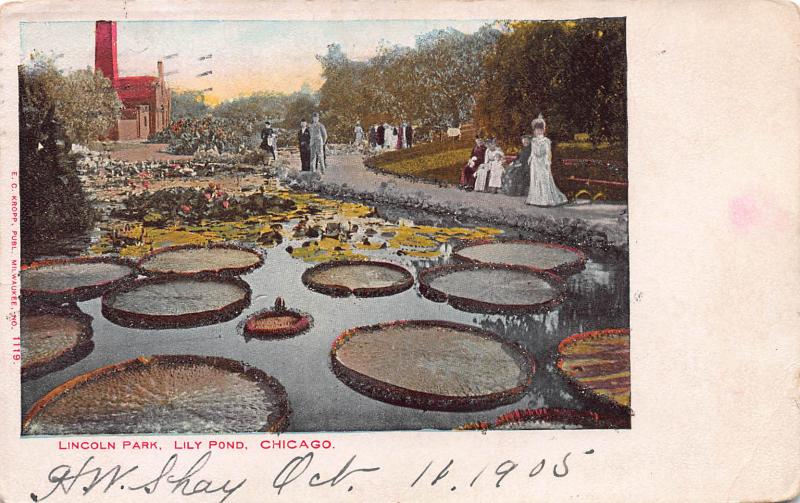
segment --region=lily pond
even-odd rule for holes
[[[376,208],[289,191],[273,183],[238,181],[236,191],[200,182],[190,192],[160,190],[166,203],[134,195],[125,200],[110,193],[95,202],[108,216],[91,232],[77,240],[48,243],[26,251],[25,263],[59,255],[114,255],[134,259],[167,246],[232,242],[257,249],[264,255],[264,264],[239,276],[251,289],[250,304],[235,318],[216,324],[190,328],[143,329],[122,327],[103,317],[100,297],[76,303],[81,312],[91,316],[94,346],[90,353],[70,366],[22,383],[22,414],[38,400],[64,382],[95,369],[146,355],[194,355],[224,357],[259,369],[283,384],[291,409],[287,431],[361,431],[439,429],[451,430],[472,422],[493,422],[497,417],[517,409],[559,408],[600,411],[603,405],[572,387],[556,366],[557,346],[568,336],[585,331],[629,327],[629,277],[627,259],[611,252],[583,250],[589,258],[581,270],[566,277],[565,301],[541,314],[478,314],[458,310],[447,303],[433,302],[420,293],[418,280],[411,288],[393,295],[374,297],[333,297],[308,289],[300,279],[306,269],[331,260],[380,260],[402,265],[416,277],[423,269],[453,263],[453,246],[462,240],[509,238],[540,239],[512,230],[397,208]],[[338,379],[331,368],[331,346],[348,329],[396,320],[438,320],[469,325],[493,332],[503,340],[519,343],[536,362],[531,385],[516,402],[477,412],[441,412],[393,405],[358,393]],[[248,315],[271,308],[279,296],[289,309],[311,315],[311,328],[296,336],[277,339],[247,338],[241,329]],[[178,210],[170,213],[158,209],[167,203]],[[144,431],[159,431],[158,425],[142,425]],[[491,285],[474,285],[475,289],[488,289]]]

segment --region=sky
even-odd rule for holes
[[[206,93],[207,100],[213,103],[260,91],[294,92],[306,84],[317,90],[322,83],[321,68],[314,56],[326,53],[328,44],[339,43],[350,58],[362,60],[374,55],[379,44],[414,46],[415,36],[434,30],[450,27],[466,33],[472,33],[489,20],[294,21],[118,21],[117,27],[118,68],[120,76],[155,75],[157,60],[173,54],[178,55],[163,61],[169,86],[174,89],[214,90]],[[94,65],[94,22],[27,22],[21,24],[21,63],[35,51],[54,57],[59,68],[69,71]],[[201,77],[197,75],[211,70],[212,74]],[[198,59],[211,54],[211,59]]]

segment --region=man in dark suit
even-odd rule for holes
[[[311,171],[310,162],[310,146],[311,134],[306,119],[301,119],[300,128],[298,132],[298,138],[301,161],[301,171]]]
[[[377,129],[377,145],[379,149],[383,148],[384,143],[385,139],[385,128],[383,124],[380,124]]]
[[[408,148],[412,147],[413,139],[413,129],[411,123],[408,123],[405,128],[405,138],[406,144]]]
[[[268,165],[277,159],[275,150],[276,142],[276,137],[275,132],[271,125],[270,121],[265,121],[261,133],[261,137],[262,141],[260,147],[267,152],[268,156],[272,157],[271,161],[268,160]]]

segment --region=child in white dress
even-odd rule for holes
[[[502,177],[505,169],[503,163],[504,155],[500,152],[496,152],[493,159],[490,160],[488,167],[489,176],[488,187],[489,187],[488,191],[497,194],[502,185]]]
[[[488,174],[489,174],[488,169],[487,163],[483,162],[479,167],[475,174],[475,181],[474,192],[483,192],[486,190]],[[470,162],[474,165],[477,161],[477,157],[472,157]]]

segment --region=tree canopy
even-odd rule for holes
[[[541,112],[548,122],[548,135],[562,139],[569,139],[576,133],[588,133],[593,141],[625,141],[627,132],[625,24],[624,19],[611,18],[552,22],[506,22],[507,29],[485,61],[486,77],[481,85],[476,107],[476,123],[489,133],[507,141],[524,133],[530,133],[530,121]]]

